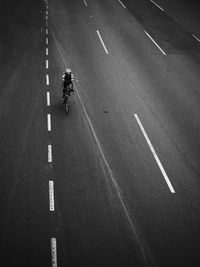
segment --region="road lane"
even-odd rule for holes
[[[1,20],[0,24],[1,36],[0,50],[1,56],[0,67],[1,71],[0,100],[0,122],[1,126],[0,135],[0,186],[0,201],[1,205],[0,236],[1,243],[0,250],[1,261],[4,266],[51,266],[51,260],[50,254],[51,248],[51,237],[55,230],[55,223],[49,213],[49,200],[48,183],[50,178],[47,163],[47,151],[48,137],[46,123],[45,61],[45,21],[43,15],[46,13],[42,2],[24,1],[21,0],[16,2],[8,0],[0,10]]]
[[[62,229],[58,235],[63,241],[64,247],[58,247],[58,253],[61,264],[80,265],[104,264],[111,265],[122,265],[127,266],[134,264],[143,265],[141,258],[141,252],[136,238],[131,232],[132,230],[126,217],[127,215],[121,208],[118,210],[111,208],[113,200],[117,201],[116,205],[120,206],[120,202],[117,198],[116,190],[108,177],[109,173],[103,153],[100,149],[100,144],[97,143],[86,118],[82,106],[78,99],[72,96],[70,99],[71,103],[70,113],[66,116],[61,100],[61,82],[60,78],[64,67],[56,43],[54,46],[54,54],[51,58],[52,61],[59,64],[54,64],[51,74],[53,84],[52,87],[52,103],[51,105],[53,114],[52,121],[55,130],[52,133],[52,143],[54,150],[54,159],[53,161],[58,199],[58,203],[62,215],[61,219]],[[65,251],[66,262],[62,260],[63,256],[61,252]],[[120,225],[112,224],[116,219]],[[91,253],[86,253],[87,249]],[[109,189],[107,184],[109,182]],[[119,241],[122,239],[126,241]]]
[[[188,32],[193,33],[200,37],[200,19],[199,15],[200,11],[200,4],[198,0],[183,0],[185,1],[179,0],[171,2],[163,0],[157,0],[157,3],[164,7],[167,14],[188,31]]]
[[[137,0],[132,1],[128,0],[124,0],[124,4],[127,6],[127,10],[129,10],[134,17],[140,22],[142,26],[152,37],[161,47],[161,48],[169,54],[178,54],[182,53],[186,54],[192,54],[200,50],[198,44],[199,43],[194,42],[194,38],[190,32],[186,31],[182,25],[177,23],[176,15],[172,16],[166,12],[161,11],[159,8],[150,1],[144,0],[139,1]],[[181,10],[181,4],[179,0],[179,6],[180,6],[179,10]],[[168,4],[165,6],[171,6],[173,9],[173,5]],[[173,4],[176,6],[176,14],[177,12],[177,4]],[[162,7],[164,2],[160,1]]]

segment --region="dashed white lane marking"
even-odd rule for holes
[[[48,37],[46,37],[46,45],[48,45]]]
[[[84,3],[87,8],[87,4],[86,0],[83,0]]]
[[[199,42],[200,42],[200,38],[199,40],[193,33],[192,36]]]
[[[50,61],[46,60],[46,69],[50,68],[49,67],[49,62]]]
[[[48,131],[51,131],[51,114],[47,114],[47,125]]]
[[[48,21],[46,21],[46,26],[48,26]]]
[[[155,159],[160,169],[167,184],[171,192],[171,193],[175,193],[175,191],[167,175],[163,166],[158,157],[150,140],[137,114],[134,114],[136,120],[144,136]]]
[[[50,145],[48,145],[48,162],[52,162],[52,146]]]
[[[46,22],[48,20],[48,16],[46,14]]]
[[[52,263],[52,267],[57,267],[57,245],[56,238],[51,238],[51,249]]]
[[[46,10],[46,15],[48,15],[48,10]]]
[[[126,7],[122,2],[123,1],[118,0],[123,7],[123,8],[127,8]]]
[[[46,29],[46,35],[48,35],[48,29]]]
[[[106,53],[107,55],[108,53],[108,51],[106,47],[100,34],[99,30],[95,31],[97,32],[99,38],[104,49]]]
[[[47,92],[47,106],[50,106],[50,92]]]
[[[158,48],[165,56],[166,54],[159,46],[149,34],[145,31],[144,31],[146,34]]]
[[[53,181],[49,181],[49,207],[50,211],[54,211],[55,210],[54,197],[54,182]]]
[[[157,4],[157,3],[152,0],[149,0],[160,9],[163,11],[165,10]]]
[[[48,56],[48,48],[46,48],[46,56]]]
[[[46,85],[49,85],[49,74],[46,74]]]

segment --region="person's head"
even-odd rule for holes
[[[65,70],[66,74],[69,74],[67,75],[71,74],[71,69],[66,68],[68,69]]]

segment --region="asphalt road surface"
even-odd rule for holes
[[[42,1],[36,0],[0,1],[0,197],[0,246],[1,266],[96,266],[162,266],[179,266],[196,267],[200,266],[200,89],[200,1],[176,1],[122,0],[50,0]],[[70,113],[66,114],[61,100],[62,94],[61,75],[67,66],[71,68],[74,75],[75,94],[70,97]]]

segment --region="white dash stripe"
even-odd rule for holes
[[[46,15],[48,15],[48,11],[46,9]]]
[[[46,22],[48,20],[48,16],[46,14]]]
[[[46,56],[48,56],[48,48],[46,48]]]
[[[50,106],[50,92],[47,92],[47,106]]]
[[[57,267],[57,245],[56,238],[51,238],[51,249],[52,263],[52,267]]]
[[[48,21],[46,21],[46,26],[48,26]]]
[[[50,211],[54,211],[55,210],[54,197],[54,185],[53,181],[49,181],[49,207]]]
[[[46,45],[48,45],[48,37],[46,37]]]
[[[146,34],[153,42],[164,55],[166,55],[166,54],[159,46],[149,34],[145,31],[144,31]]]
[[[97,30],[97,33],[99,38],[106,53],[107,55],[108,53],[108,51],[106,47],[100,34],[99,30]]]
[[[48,29],[46,29],[46,35],[48,35]]]
[[[134,114],[136,120],[146,140],[153,155],[160,169],[167,184],[171,192],[171,193],[175,193],[175,191],[167,175],[163,166],[158,157],[150,140],[137,114]]]
[[[49,85],[49,76],[50,75],[46,74],[46,85]]]
[[[192,36],[199,42],[200,42],[200,38],[199,40],[193,33]]]
[[[157,3],[152,0],[149,0],[157,6],[157,7],[163,11],[165,10],[157,4]]]
[[[50,68],[49,67],[49,62],[50,61],[46,60],[46,69]]]
[[[52,146],[50,145],[48,145],[48,162],[52,162]]]
[[[83,0],[86,7],[87,7],[87,3],[86,0]]]
[[[47,125],[48,131],[51,131],[51,114],[47,114]]]
[[[123,7],[123,8],[127,8],[126,7],[122,2],[123,1],[118,0]]]

